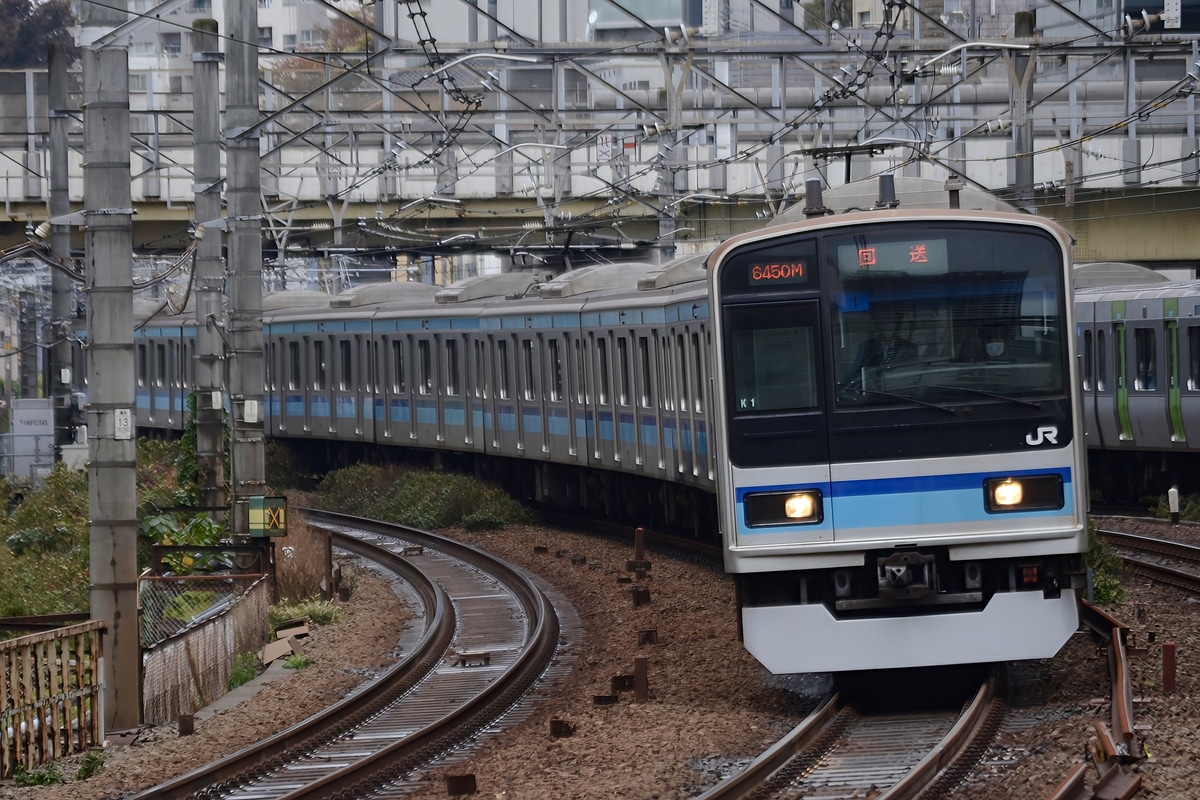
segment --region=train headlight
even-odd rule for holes
[[[984,481],[985,508],[990,513],[1016,512],[1060,509],[1064,507],[1064,494],[1062,477],[1057,475],[1011,477],[1010,476],[989,478]]]
[[[992,495],[994,501],[997,506],[1006,507],[1019,505],[1023,497],[1023,490],[1020,482],[1008,479],[993,486]]]
[[[796,491],[749,494],[743,499],[747,526],[752,527],[774,525],[797,524],[814,524],[823,521],[822,493],[814,488]]]

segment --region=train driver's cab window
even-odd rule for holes
[[[1025,236],[966,228],[935,231],[918,227],[896,234],[829,238],[823,284],[828,290],[829,338],[838,407],[897,406],[955,407],[971,403],[990,403],[1065,394],[1067,383],[1064,283],[1060,253],[1049,240],[1033,233]]]
[[[729,388],[732,415],[805,411],[818,407],[820,398],[817,364],[817,331],[814,305],[777,304],[768,306],[730,307],[725,310],[729,339],[725,354],[727,371],[732,376]]]

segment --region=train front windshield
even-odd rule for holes
[[[969,222],[915,222],[836,228],[754,243],[730,254],[718,267],[726,398],[727,452],[733,464],[744,467],[1009,451],[1026,447],[1027,436],[1052,425],[1060,447],[1070,439],[1072,412],[1067,356],[1065,255],[1055,237],[1033,225],[973,225]]]
[[[916,230],[897,236],[830,236],[826,241],[822,283],[828,306],[837,408],[901,403],[958,404],[969,398],[1004,400],[1062,395],[1065,390],[1063,311],[1063,271],[1060,257],[1049,239],[1035,234],[1017,235],[975,230],[943,231],[931,235]]]

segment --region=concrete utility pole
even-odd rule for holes
[[[219,229],[207,233],[202,225],[221,218],[221,148],[219,106],[219,63],[218,23],[204,18],[193,23],[193,75],[195,174],[195,209],[198,241],[195,260],[196,392],[197,457],[204,466],[202,506],[211,511],[228,507],[225,490],[224,381],[224,345],[221,336],[225,321],[224,304],[224,267],[221,255],[221,237]]]
[[[226,3],[226,66],[227,85],[226,132],[228,239],[231,308],[230,315],[229,387],[232,408],[231,481],[233,496],[233,536],[249,536],[249,497],[265,494],[265,456],[263,423],[264,373],[262,315],[262,220],[260,190],[260,157],[258,132],[247,132],[260,121],[258,98],[257,4],[248,2]]]
[[[1014,177],[1017,205],[1030,212],[1034,212],[1034,161],[1033,154],[1034,134],[1031,113],[1033,97],[1033,87],[1036,70],[1036,58],[1021,51],[1010,60],[1010,78],[1013,88],[1012,110],[1013,124]],[[1028,11],[1016,12],[1014,25],[1016,38],[1032,38],[1034,31],[1033,13]]]
[[[140,721],[140,653],[137,608],[136,566],[137,502],[136,484],[135,401],[132,283],[132,218],[128,76],[128,52],[123,49],[108,47],[83,52],[86,289],[88,293],[89,464],[91,617],[108,621],[103,643],[101,712],[104,731],[134,728]]]
[[[52,288],[50,321],[48,326],[49,362],[45,384],[47,395],[53,398],[56,460],[61,460],[62,446],[74,442],[71,407],[73,383],[71,349],[72,281],[62,269],[53,269],[51,274]],[[50,218],[62,217],[70,213],[68,129],[70,109],[68,105],[67,78],[68,59],[61,47],[52,43],[49,48],[49,80]],[[55,257],[64,265],[70,264],[70,226],[60,224],[51,226],[50,244]]]

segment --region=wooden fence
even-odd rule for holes
[[[101,633],[105,626],[103,619],[83,623],[0,642],[0,667],[3,671],[3,710],[0,714],[0,778],[11,779],[19,766],[32,770],[43,764],[85,751],[100,744],[102,717],[100,686]]]

